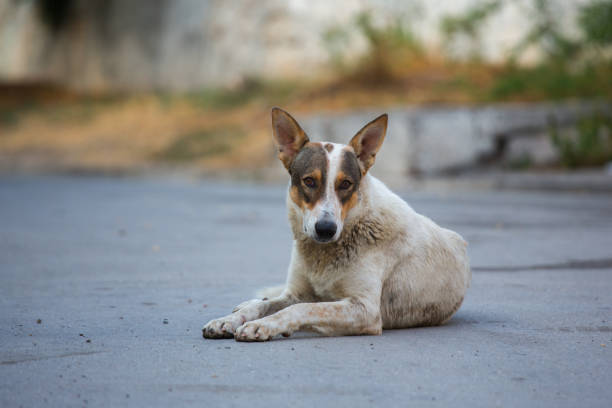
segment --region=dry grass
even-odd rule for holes
[[[182,164],[213,169],[233,168],[239,166],[261,166],[267,145],[263,147],[254,142],[252,136],[263,133],[265,112],[249,107],[245,107],[219,112],[202,109],[186,101],[165,102],[155,95],[123,96],[108,104],[89,100],[85,107],[82,99],[77,98],[49,104],[38,101],[36,106],[14,114],[15,118],[0,123],[0,154],[4,157],[5,167],[23,167],[92,170],[130,170],[163,163],[176,164],[176,160],[166,154],[166,150],[183,137],[198,132],[218,132],[231,127],[246,136],[229,142],[228,148],[217,154],[191,157]],[[246,161],[245,149],[253,151],[254,159]],[[9,111],[5,103],[4,112]]]
[[[299,116],[322,111],[342,111],[358,108],[375,107],[380,110],[397,105],[474,104],[489,100],[490,90],[504,71],[504,67],[475,63],[450,62],[442,58],[422,55],[418,58],[397,58],[386,68],[389,75],[381,80],[372,80],[370,70],[355,71],[315,83],[303,84],[247,82],[243,88],[231,91],[206,91],[183,95],[142,94],[138,95],[83,96],[55,88],[38,85],[22,87],[0,87],[0,165],[5,168],[66,169],[93,171],[126,171],[157,166],[179,166],[212,171],[233,169],[250,171],[268,166],[275,156],[270,135],[269,110],[275,104]],[[520,93],[505,99],[510,100],[533,100],[539,98],[529,93]]]
[[[531,101],[568,98],[609,98],[612,93],[612,64],[605,47],[611,45],[606,15],[611,9],[609,2],[599,2],[582,9],[579,24],[584,32],[581,40],[565,37],[551,21],[547,1],[535,1],[534,10],[526,21],[526,28],[536,29],[527,42],[543,52],[543,60],[530,67],[518,66],[511,59],[499,66],[480,60],[477,47],[471,61],[458,62],[448,55],[448,50],[426,49],[410,27],[414,21],[401,16],[383,26],[377,25],[369,12],[362,13],[347,27],[333,27],[321,37],[330,52],[330,62],[333,67],[329,78],[309,83],[294,83],[248,79],[236,90],[203,90],[181,95],[142,94],[138,95],[84,96],[41,84],[7,86],[0,84],[0,166],[98,170],[127,170],[156,165],[186,166],[209,170],[243,169],[247,171],[267,166],[274,158],[270,134],[269,111],[273,105],[281,106],[299,117],[318,111],[340,111],[371,106],[379,110],[396,105],[471,104],[495,101]],[[469,9],[463,14],[446,18],[444,29],[449,42],[456,35],[466,35],[478,46],[479,25],[491,14],[499,10],[502,2],[487,2]],[[366,50],[357,58],[342,54],[356,29],[366,44]]]

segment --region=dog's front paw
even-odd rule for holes
[[[238,341],[265,341],[270,340],[273,336],[277,334],[277,330],[268,322],[267,323],[264,319],[254,320],[255,321],[248,322],[242,325],[236,330],[234,338]]]
[[[202,330],[203,336],[205,338],[214,339],[233,338],[237,328],[245,322],[244,317],[237,315],[230,315],[222,318],[212,320],[206,324]]]

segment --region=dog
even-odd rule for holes
[[[227,316],[210,321],[203,327],[203,338],[234,338],[239,341],[267,341],[278,335],[288,336],[297,331],[311,331],[329,336],[352,335],[380,335],[383,329],[394,329],[445,324],[461,306],[471,278],[466,242],[459,234],[439,226],[428,218],[415,212],[409,205],[368,172],[385,138],[388,116],[384,114],[365,125],[346,145],[323,142],[311,142],[293,116],[278,108],[272,108],[272,127],[279,158],[290,175],[287,199],[288,215],[294,239],[287,281],[281,293],[272,298],[254,299],[240,304]]]

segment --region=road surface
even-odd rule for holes
[[[304,407],[416,406],[517,407],[610,407],[612,390],[612,195],[598,194],[491,192],[401,193],[416,209],[467,238],[473,269],[473,282],[464,304],[449,324],[441,327],[386,331],[380,336],[326,338],[305,334],[258,344],[201,338],[201,326],[254,294],[258,288],[283,282],[290,254],[291,238],[285,214],[283,186],[212,182],[199,180],[45,176],[0,176],[0,407],[140,406],[145,407],[195,406]]]

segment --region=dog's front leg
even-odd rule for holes
[[[313,331],[330,336],[346,335],[375,334],[382,334],[382,320],[380,314],[380,308],[377,302],[370,302],[352,298],[348,298],[336,302],[302,303],[292,305],[272,315],[245,323],[237,329],[234,338],[239,341],[263,341],[268,340],[274,336],[280,334],[287,336],[296,331],[303,330]]]
[[[212,320],[206,324],[202,330],[203,337],[215,339],[222,338],[232,338],[237,328],[246,322],[264,317],[276,312],[297,302],[297,297],[288,294],[284,294],[279,297],[271,299],[255,299],[248,301],[242,303],[235,308],[232,313],[224,317]]]

